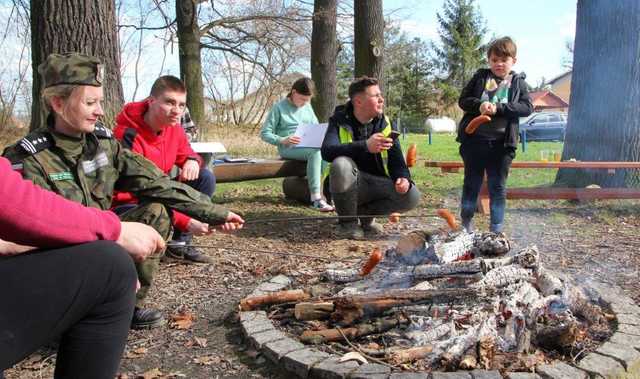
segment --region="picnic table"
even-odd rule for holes
[[[506,199],[575,199],[582,200],[605,199],[640,199],[640,189],[636,188],[579,188],[557,187],[533,187],[531,188],[507,188]],[[511,169],[552,169],[563,168],[586,169],[606,169],[609,174],[614,174],[616,169],[640,169],[640,162],[614,162],[592,161],[566,161],[554,162],[532,161],[514,161],[511,165]],[[443,173],[450,173],[457,172],[464,167],[464,163],[460,161],[425,161],[425,167],[440,168]],[[484,214],[489,214],[489,195],[485,176],[478,199],[478,210]]]

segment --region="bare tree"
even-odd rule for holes
[[[5,18],[0,19],[0,25],[2,25],[0,32],[0,50],[3,51],[3,57],[6,63],[0,66],[0,132],[8,126],[18,126],[22,123],[15,118],[15,114],[19,98],[24,95],[24,87],[31,83],[25,80],[28,72],[29,64],[29,44],[30,38],[28,24],[29,22],[28,15],[22,7],[15,3],[13,4]]]
[[[116,24],[114,0],[91,1],[71,0],[66,1],[42,0],[31,0],[31,23],[33,86],[33,100],[39,99],[42,88],[42,83],[36,68],[52,53],[79,52],[95,56],[101,60],[106,68],[103,82],[105,118],[107,121],[112,120],[122,107],[123,101],[123,93],[120,75],[119,45]],[[43,123],[44,112],[41,101],[32,101],[32,107],[31,130],[40,127]]]
[[[321,122],[326,122],[333,112],[335,105],[337,92],[336,77],[337,39],[336,31],[337,21],[337,0],[315,0],[314,5],[313,24],[311,44],[311,73],[317,89],[317,96],[313,98],[312,102],[316,115]]]
[[[198,6],[199,0],[176,0],[177,38],[178,36],[180,68],[181,77],[184,82],[187,89],[187,101],[192,119],[197,125],[201,125],[204,118],[204,100],[200,43],[201,36],[198,21]]]
[[[382,0],[354,0],[354,45],[355,67],[355,76],[358,77],[364,75],[377,78],[382,81],[383,68],[384,31],[383,5]],[[381,88],[383,84],[381,81]]]
[[[599,2],[579,0],[577,4],[577,22],[569,115],[563,155],[563,159],[575,159],[587,161],[640,161],[640,72],[640,34],[636,31],[640,21],[640,2],[633,0],[610,2]],[[576,170],[562,169],[557,174],[556,183],[576,187],[597,184],[604,187],[640,186],[640,176],[637,170],[617,170],[613,176],[602,170]]]

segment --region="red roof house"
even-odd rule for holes
[[[533,104],[535,112],[539,112],[545,110],[555,110],[563,112],[567,112],[569,104],[557,95],[551,91],[547,90],[545,91],[540,91],[530,92],[529,94]]]

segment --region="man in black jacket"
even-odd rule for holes
[[[349,87],[349,101],[344,105],[338,106],[330,119],[328,128],[321,149],[323,159],[331,163],[328,171],[330,191],[338,216],[355,216],[351,218],[340,218],[340,230],[352,239],[362,239],[365,233],[377,234],[382,232],[382,226],[376,223],[373,217],[362,217],[357,215],[385,215],[395,211],[404,212],[416,207],[420,198],[420,194],[410,176],[399,142],[391,138],[392,129],[389,120],[383,115],[384,99],[376,78],[362,77],[355,80]]]

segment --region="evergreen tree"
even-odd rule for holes
[[[452,104],[456,102],[460,91],[478,69],[485,65],[486,47],[482,41],[487,31],[484,20],[475,4],[475,0],[446,0],[443,6],[442,13],[436,13],[439,24],[438,31],[441,40],[440,46],[434,46],[434,64],[440,71],[439,92],[444,104]]]

